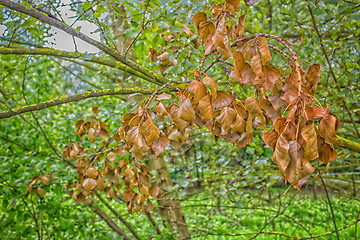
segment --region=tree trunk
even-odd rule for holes
[[[157,174],[157,180],[156,184],[160,187],[160,192],[158,198],[158,204],[161,217],[165,217],[170,226],[170,231],[175,231],[175,227],[179,233],[180,239],[190,239],[190,236],[183,211],[179,201],[177,200],[170,199],[169,194],[167,194],[166,187],[169,186],[173,186],[173,182],[172,180],[164,159],[162,156],[151,156],[149,165],[151,170],[156,170]]]

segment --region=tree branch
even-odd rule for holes
[[[19,4],[13,2],[9,0],[0,0],[0,4],[15,11],[23,13],[37,19],[42,22],[50,25],[62,30],[71,35],[80,39],[101,50],[117,60],[128,66],[134,70],[140,72],[145,75],[155,80],[163,83],[167,82],[165,78],[161,75],[155,73],[148,69],[137,64],[123,56],[119,54],[115,51],[109,48],[103,44],[75,30],[64,23],[48,16],[42,13],[30,8],[25,7]]]
[[[5,47],[0,49],[0,54],[8,54],[31,55],[46,55],[64,58],[72,58],[81,59],[86,61],[95,63],[108,66],[113,68],[118,69],[153,83],[159,85],[159,82],[154,79],[147,76],[121,63],[121,62],[94,56],[90,59],[88,58],[87,54],[82,53],[78,52],[70,52],[57,50],[50,48],[39,48],[35,49],[23,48],[9,48]]]
[[[96,192],[95,193],[101,202],[104,203],[107,208],[123,223],[130,231],[137,240],[141,240],[140,238],[131,225],[117,212],[113,208],[107,201],[102,198],[100,193]]]
[[[347,139],[337,135],[338,139],[340,144],[337,146],[350,150],[360,153],[360,143],[358,143],[354,141]]]
[[[86,92],[79,94],[71,96],[58,98],[54,99],[48,101],[30,105],[22,106],[17,107],[7,111],[0,111],[0,119],[7,118],[18,115],[23,113],[30,112],[47,108],[67,103],[78,101],[89,98],[104,96],[114,95],[129,94],[138,93],[149,94],[153,93],[156,89],[152,89],[130,88],[117,88],[113,89],[108,89],[93,91]]]
[[[120,235],[126,240],[131,240],[131,239],[122,229],[118,227],[104,211],[100,208],[95,207],[91,205],[91,206],[94,210],[94,212],[104,220],[114,231]]]

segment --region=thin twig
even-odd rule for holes
[[[338,233],[338,229],[337,229],[335,217],[331,202],[327,189],[327,188],[322,177],[320,177],[321,180],[324,187],[324,188],[328,202],[329,206],[331,211],[332,219],[336,233],[337,237],[338,240],[340,240],[340,238]]]

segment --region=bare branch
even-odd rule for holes
[[[0,48],[0,54],[8,54],[31,55],[45,55],[59,57],[64,58],[71,58],[82,59],[86,61],[95,63],[108,66],[113,68],[118,69],[148,81],[159,85],[159,82],[154,79],[147,76],[125,65],[118,61],[107,59],[102,58],[94,56],[89,59],[87,55],[83,53],[77,52],[70,52],[57,50],[50,48],[39,48],[35,49],[23,48]]]
[[[85,99],[103,96],[116,95],[121,95],[137,93],[149,94],[153,93],[156,89],[151,89],[131,88],[125,89],[127,88],[117,88],[113,89],[107,89],[87,92],[67,97],[58,98],[54,99],[48,101],[30,105],[24,106],[20,106],[7,111],[0,112],[0,119],[7,118],[18,115],[23,113],[30,112],[47,108],[67,103],[78,101]]]
[[[91,205],[94,210],[94,212],[104,220],[108,225],[109,226],[117,233],[122,236],[125,240],[131,240],[131,239],[122,229],[118,227],[104,211],[100,208],[94,207],[96,206]]]

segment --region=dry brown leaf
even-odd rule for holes
[[[97,183],[95,179],[91,178],[87,178],[83,181],[82,186],[86,191],[90,191],[94,189],[97,185]]]
[[[262,70],[262,74],[263,84],[264,90],[267,91],[271,89],[274,85],[280,78],[280,73],[279,69],[273,66],[269,65],[265,65]]]
[[[263,37],[260,41],[259,48],[262,58],[262,64],[264,65],[269,61],[272,59],[267,42],[266,43],[266,38]]]
[[[200,99],[198,108],[200,113],[201,119],[201,121],[205,122],[211,120],[213,116],[212,115],[212,108],[210,94],[208,94],[203,97],[203,98]]]
[[[180,105],[178,114],[180,118],[189,122],[190,122],[195,119],[195,112],[193,107],[192,107],[190,99],[186,98]]]
[[[154,141],[152,147],[153,151],[154,151],[156,156],[160,155],[161,153],[165,151],[166,148],[170,142],[169,138],[165,136],[160,136],[160,138]]]
[[[148,146],[151,146],[153,142],[154,141],[159,138],[160,134],[160,131],[156,125],[152,122],[150,118],[148,118],[141,126],[141,131],[144,137]]]
[[[276,144],[274,153],[272,159],[278,166],[280,171],[280,173],[284,178],[285,176],[285,171],[286,169],[290,163],[290,157],[288,152],[289,148],[289,143],[284,134],[281,134],[278,139]]]
[[[215,45],[218,51],[221,55],[223,60],[224,61],[231,57],[232,53],[230,44],[228,36],[226,34],[226,21],[225,17],[222,17],[219,21],[214,35],[213,38],[214,45]]]
[[[305,91],[312,95],[315,93],[317,85],[320,80],[320,75],[321,65],[319,64],[314,64],[310,66],[306,75],[306,81],[305,86],[306,90]]]
[[[303,165],[302,160],[302,149],[298,150],[298,143],[295,141],[290,141],[289,144],[289,150],[288,152],[291,160],[285,171],[286,180],[296,188],[299,189],[298,184],[300,180],[314,172],[315,169],[313,168],[309,162]]]
[[[217,94],[218,84],[211,78],[207,76],[203,79],[203,83],[206,84],[208,84],[211,88],[211,97],[213,101],[216,98]]]
[[[194,94],[194,98],[192,100],[192,104],[197,104],[201,98],[205,96],[207,93],[208,92],[206,87],[205,84],[199,81],[195,80],[192,80],[188,86],[187,90],[193,93]]]
[[[319,133],[322,138],[324,138],[325,142],[329,144],[332,144],[339,145],[339,143],[338,139],[336,135],[336,132],[340,126],[340,121],[336,115],[334,115],[330,114],[328,118],[328,119],[321,118],[319,125]]]
[[[219,91],[218,90],[216,99],[213,100],[212,105],[213,110],[220,108],[221,108],[228,106],[231,102],[232,104],[233,99],[231,94],[227,92],[223,91]]]

